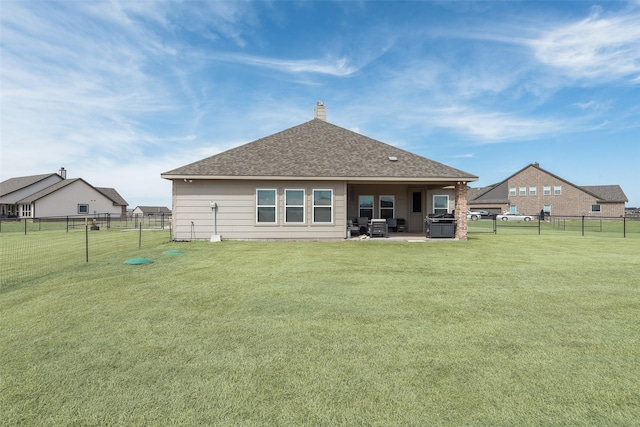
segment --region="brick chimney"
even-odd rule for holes
[[[326,108],[323,102],[324,101],[318,101],[314,109],[315,117],[317,119],[319,119],[323,121],[326,121]]]

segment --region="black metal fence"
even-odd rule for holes
[[[122,216],[106,213],[102,214],[95,214],[90,216],[76,215],[49,217],[21,218],[0,218],[0,233],[7,232],[22,232],[25,234],[31,232],[57,230],[64,230],[68,232],[71,230],[83,229],[87,226],[97,229],[136,229],[140,227],[148,229],[158,229],[163,230],[171,227],[171,215],[160,214],[143,216],[138,214]]]
[[[494,218],[468,222],[468,233],[517,234],[543,234],[553,232],[569,232],[578,233],[583,236],[590,235],[596,235],[616,237],[640,237],[640,217],[597,217],[582,215],[584,216],[547,216],[543,217],[533,215],[533,219],[528,221],[511,219],[504,221]]]

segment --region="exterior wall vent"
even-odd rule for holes
[[[388,159],[393,162],[399,161],[397,160],[399,159],[395,156],[389,156]]]

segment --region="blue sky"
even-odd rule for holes
[[[499,182],[530,163],[539,162],[541,167],[577,185],[621,184],[629,200],[628,206],[640,206],[640,1],[478,1],[383,1],[301,2],[279,1],[228,2],[216,1],[155,2],[135,1],[4,1],[0,2],[1,30],[1,142],[0,178],[55,172],[64,165],[70,177],[81,177],[96,186],[115,187],[131,205],[171,205],[171,183],[160,178],[161,173],[312,119],[315,102],[323,100],[330,122],[479,176],[478,187]]]

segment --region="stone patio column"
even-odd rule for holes
[[[455,213],[456,225],[455,238],[459,240],[467,240],[467,216],[466,214],[468,209],[467,204],[467,182],[457,182],[455,186]]]

